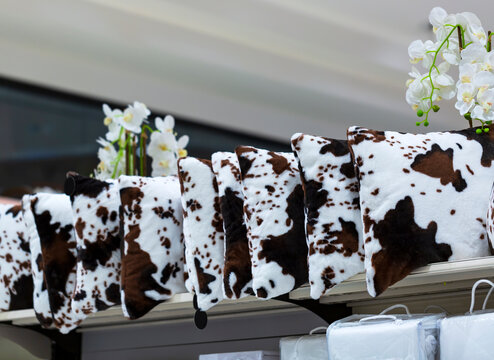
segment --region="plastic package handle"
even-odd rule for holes
[[[410,312],[408,307],[406,305],[402,304],[396,304],[389,307],[382,311],[379,315],[381,315],[385,314],[390,311],[395,309],[400,308],[404,309],[407,315],[410,317],[412,316]]]
[[[397,317],[393,315],[386,315],[378,314],[380,315],[371,316],[364,318],[360,319],[358,323],[362,323],[368,321],[383,319],[396,320],[397,320]]]
[[[486,305],[493,288],[494,288],[494,283],[491,281],[486,279],[482,279],[480,280],[479,280],[474,284],[472,288],[471,299],[471,303],[469,311],[470,315],[471,313],[472,315],[475,304],[475,296],[476,290],[479,285],[483,283],[488,284],[492,287],[491,288],[484,301],[483,308],[484,311],[486,306]]]
[[[299,352],[298,354],[299,343],[301,342],[302,338],[303,337],[299,337],[296,342],[295,345],[294,351],[291,358],[295,360],[298,360],[298,358]],[[327,327],[316,327],[309,332],[309,335],[313,335],[315,332],[323,330],[326,331],[327,329]]]

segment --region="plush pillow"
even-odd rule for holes
[[[368,291],[373,296],[380,294],[389,286],[402,279],[413,270],[432,262],[472,258],[490,254],[485,225],[489,194],[494,176],[494,166],[490,165],[494,157],[494,132],[476,134],[476,129],[415,135],[388,131],[376,131],[352,126],[348,131],[348,140],[352,150],[360,181],[360,198],[364,228],[364,240]]]
[[[242,187],[239,164],[235,153],[223,152],[217,152],[212,155],[212,164],[218,184],[219,195],[221,200],[221,211],[224,223],[225,239],[225,263],[223,271],[223,282],[225,297],[231,299],[238,299],[253,294],[252,285],[252,273],[247,234],[247,230],[244,219],[243,210],[243,198]]]
[[[26,227],[26,238],[29,242],[29,245],[31,257],[31,269],[34,289],[33,292],[33,306],[36,317],[42,327],[47,328],[52,327],[53,323],[52,313],[50,307],[48,292],[43,271],[43,261],[40,242],[32,210],[32,204],[37,202],[37,198],[36,195],[25,195],[22,200],[23,212],[23,216]]]
[[[199,310],[206,311],[223,299],[222,272],[224,264],[224,244],[223,221],[221,215],[217,184],[210,161],[188,157],[179,160],[178,165],[182,197],[181,198],[183,210],[183,226],[185,245],[185,256],[190,280],[197,298],[197,303]]]
[[[304,217],[303,190],[297,163],[293,153],[285,153],[275,152],[242,146],[236,149],[242,175],[244,199],[244,209],[250,244],[254,293],[260,298],[267,299],[287,293],[308,281],[307,248],[304,229]]]
[[[292,148],[299,162],[304,190],[306,232],[309,249],[309,281],[311,289],[311,297],[317,299],[326,293],[330,288],[356,274],[364,271],[364,251],[362,235],[361,215],[359,205],[358,184],[348,146],[347,141],[323,138],[299,133],[292,136]]]
[[[49,298],[49,302],[54,324],[62,333],[67,333],[79,325],[80,319],[72,313],[71,300],[75,288],[76,274],[76,241],[74,232],[70,198],[64,194],[38,193],[32,203],[32,209],[41,247],[43,271]]]
[[[118,184],[115,180],[102,181],[74,174],[70,174],[65,185],[70,184],[66,191],[71,194],[72,207],[75,232],[77,244],[77,258],[76,287],[72,301],[72,308],[78,317],[83,318],[89,314],[104,310],[114,305],[120,304],[120,267],[121,260],[120,243],[121,243],[119,214],[120,198],[118,190]]]
[[[491,253],[494,253],[494,186],[492,186],[489,201],[487,216],[486,222],[487,232],[489,240],[489,245]]]
[[[168,299],[176,293],[185,292],[183,269],[184,247],[182,229],[182,210],[180,196],[180,186],[177,176],[149,178],[134,176],[120,176],[119,185],[122,210],[124,241],[124,250],[122,256],[121,283],[122,307],[125,316],[134,319],[138,318],[144,315],[161,302]]]
[[[33,282],[31,272],[31,259],[27,237],[27,229],[22,214],[22,205],[12,205],[0,204],[0,306],[0,310],[6,311],[32,308],[33,304]]]

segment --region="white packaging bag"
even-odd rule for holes
[[[199,360],[280,360],[279,353],[270,351],[249,351],[247,352],[238,352],[232,353],[214,354],[200,355]]]
[[[397,305],[389,308],[378,315],[353,315],[332,324],[327,330],[328,351],[330,360],[393,360],[397,359],[416,360],[433,360],[437,352],[437,322],[444,314],[431,314],[411,315],[405,305]],[[408,315],[384,315],[384,313],[398,306],[406,308]]]
[[[280,348],[281,360],[328,360],[328,353],[326,337],[324,334],[316,334],[314,333],[320,330],[326,330],[326,327],[321,327],[313,330],[307,335],[299,337],[285,337],[280,340]]]
[[[447,318],[440,321],[440,360],[489,360],[494,359],[494,348],[493,344],[494,334],[494,311],[486,312],[485,307],[490,294],[494,288],[494,283],[488,280],[479,280],[474,285],[472,289],[472,298],[470,310],[466,315]],[[483,310],[478,312],[473,312],[476,287],[482,283],[486,283],[492,286],[484,302]]]

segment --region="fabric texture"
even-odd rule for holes
[[[352,126],[347,132],[360,182],[360,198],[364,231],[365,262],[368,292],[375,297],[417,268],[435,262],[486,256],[490,254],[485,221],[494,171],[492,164],[494,157],[494,132],[476,134],[476,128],[458,131],[431,133],[417,135],[387,131],[376,131]]]
[[[252,274],[250,257],[247,234],[247,230],[244,219],[243,209],[244,201],[243,197],[240,170],[237,157],[235,153],[225,152],[217,152],[212,155],[212,165],[217,180],[220,199],[221,199],[221,213],[223,218],[225,237],[225,263],[223,273],[223,284],[225,297],[231,299],[238,299],[249,295],[253,295],[252,284]]]
[[[27,237],[27,229],[22,214],[22,205],[10,205],[0,204],[0,310],[6,311],[33,308],[33,282],[31,272],[31,256],[29,250],[29,243]]]
[[[253,282],[253,289],[258,298],[267,299],[287,293],[308,281],[307,248],[304,227],[304,215],[303,190],[297,163],[293,154],[268,151],[251,147],[241,146],[236,149],[242,176],[244,200],[244,209],[251,254]]]
[[[224,242],[223,221],[221,215],[217,183],[209,160],[198,159],[191,157],[179,159],[178,166],[182,197],[181,198],[184,217],[183,226],[185,245],[185,253],[188,274],[197,298],[197,305],[200,310],[205,311],[212,307],[223,299],[223,278],[222,274],[224,263]]]
[[[491,191],[489,201],[487,216],[486,221],[487,232],[489,240],[489,245],[491,253],[494,253],[494,186],[493,184]]]
[[[74,190],[71,196],[75,232],[77,243],[77,262],[76,287],[72,302],[72,307],[77,316],[83,318],[89,314],[104,310],[114,305],[120,304],[120,277],[121,257],[120,246],[121,240],[119,214],[120,199],[117,182],[113,180],[103,181],[76,175],[72,177],[74,184]]]
[[[182,209],[180,197],[180,186],[177,176],[149,178],[134,176],[120,176],[119,185],[122,210],[124,241],[124,250],[122,256],[121,281],[121,288],[122,308],[125,316],[134,319],[138,318],[144,315],[157,305],[177,293],[185,292],[183,270],[184,248],[182,229]]]
[[[43,328],[49,328],[53,326],[53,319],[50,307],[48,292],[43,270],[43,261],[40,242],[32,210],[32,203],[36,203],[37,201],[36,195],[26,195],[22,197],[23,216],[26,227],[26,240],[29,241],[29,246],[31,257],[31,268],[33,283],[33,307],[37,320]]]
[[[306,235],[309,249],[308,261],[309,265],[309,281],[311,289],[311,297],[317,299],[328,292],[333,286],[364,270],[364,250],[362,234],[362,225],[358,193],[358,184],[347,141],[330,139],[298,133],[292,136],[291,142],[293,151],[299,161],[301,177],[304,190]]]
[[[32,200],[31,206],[38,235],[41,249],[43,273],[48,293],[49,304],[54,326],[64,333],[68,333],[79,325],[81,318],[72,312],[71,301],[75,288],[76,276],[76,241],[74,232],[72,211],[69,197],[63,194],[38,193]]]

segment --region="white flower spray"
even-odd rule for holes
[[[124,174],[147,176],[146,162],[148,154],[152,159],[152,167],[151,176],[165,176],[177,173],[177,159],[187,156],[186,146],[189,140],[188,136],[182,136],[177,140],[174,130],[175,122],[173,116],[167,115],[164,120],[156,116],[155,123],[155,130],[148,125],[147,119],[150,114],[149,109],[142,103],[136,101],[123,111],[119,109],[111,109],[107,104],[103,104],[104,123],[108,130],[104,138],[96,140],[100,146],[98,153],[98,157],[100,161],[94,172],[94,177],[101,180],[114,179]],[[147,144],[148,134],[151,134],[149,144]],[[136,155],[139,149],[139,156]]]
[[[443,9],[435,6],[430,13],[429,18],[437,41],[428,40],[424,42],[420,40],[414,40],[409,46],[408,51],[411,64],[421,64],[425,71],[421,72],[414,66],[409,74],[411,78],[407,82],[406,100],[416,112],[418,117],[423,117],[423,120],[416,122],[417,126],[421,125],[428,126],[430,112],[437,112],[441,108],[436,103],[443,99],[452,99],[456,94],[457,100],[455,107],[469,122],[471,128],[473,119],[481,123],[481,128],[477,129],[477,133],[488,132],[489,126],[494,119],[494,52],[491,47],[492,35],[490,31],[486,33],[479,19],[475,14],[467,12],[455,14],[449,14]],[[452,66],[459,66],[459,79],[456,83],[448,73]]]

